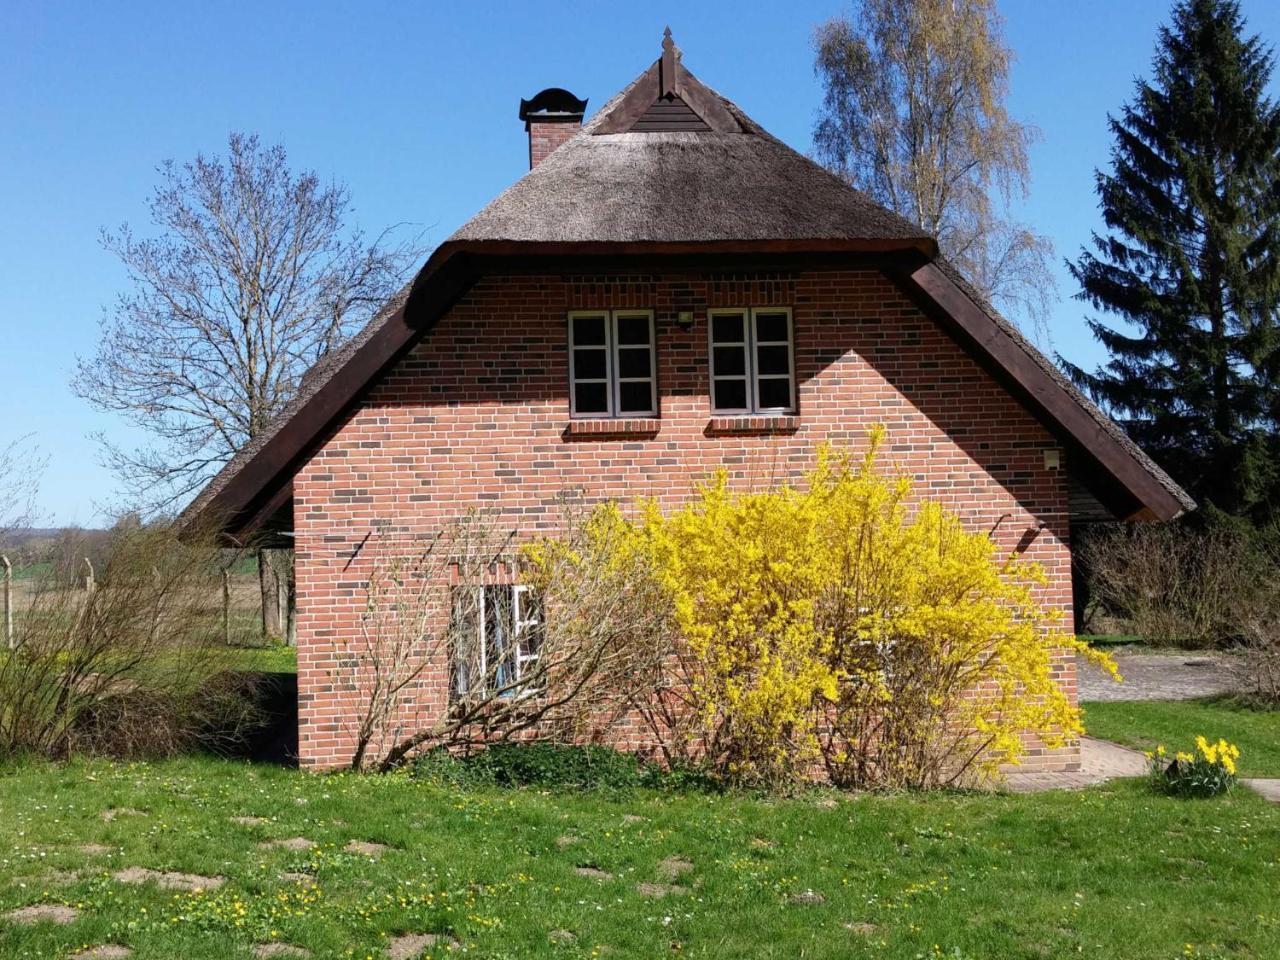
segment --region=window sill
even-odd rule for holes
[[[625,436],[652,436],[658,433],[661,421],[657,418],[584,418],[569,420],[563,432],[564,439],[594,439]]]
[[[796,415],[730,415],[711,417],[705,429],[706,435],[780,434],[793,433],[800,428],[800,418]]]

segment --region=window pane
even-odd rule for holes
[[[651,376],[650,353],[649,347],[639,349],[620,349],[618,356],[618,376],[622,378],[643,377],[647,378]]]
[[[646,413],[651,412],[653,403],[650,380],[639,382],[629,382],[619,384],[619,413]]]
[[[574,362],[574,376],[578,379],[604,379],[606,375],[606,360],[607,354],[605,350],[592,348],[590,349],[575,349],[573,358]]]
[[[790,393],[790,380],[785,378],[777,379],[763,379],[759,381],[759,403],[761,409],[776,408],[789,408],[791,404]]]
[[[619,344],[646,345],[650,344],[650,323],[648,315],[622,315],[617,318]]]
[[[741,410],[747,407],[746,384],[745,380],[716,380],[713,384],[713,405],[716,410]]]
[[[762,346],[757,349],[757,372],[762,375],[769,374],[789,374],[789,348],[785,346]]]
[[[712,336],[713,342],[739,342],[744,341],[744,329],[745,315],[717,315],[712,318]]]
[[[744,346],[736,347],[713,347],[714,374],[718,376],[741,375],[745,374],[745,368],[746,350]]]
[[[580,414],[603,413],[608,413],[608,385],[604,383],[578,383],[574,385],[575,407],[575,412]]]
[[[456,695],[463,696],[473,692],[480,683],[481,663],[479,613],[480,596],[478,591],[464,587],[451,587],[452,609],[450,631],[453,665],[453,690]]]
[[[606,329],[606,318],[602,316],[580,316],[572,319],[573,327],[573,345],[604,345],[606,341],[605,333]]]
[[[756,326],[756,338],[758,342],[767,342],[771,341],[784,342],[788,341],[787,318],[786,313],[757,313],[755,318]]]

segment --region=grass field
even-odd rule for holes
[[[0,920],[0,958],[63,958],[86,945],[126,944],[138,960],[250,958],[254,944],[278,940],[306,948],[314,958],[382,957],[395,935],[441,935],[424,956],[526,957],[875,958],[1260,958],[1280,956],[1280,911],[1274,896],[1280,866],[1280,810],[1243,790],[1221,801],[1190,802],[1152,796],[1141,782],[1123,782],[1086,792],[1030,796],[951,794],[842,797],[817,792],[791,799],[695,795],[449,789],[402,777],[322,776],[199,758],[151,764],[24,764],[0,774],[0,913],[37,903],[62,903],[81,911],[72,924],[19,926]],[[131,867],[226,878],[220,889],[201,893],[121,882],[112,875]],[[307,851],[261,846],[268,841],[302,837],[318,844]],[[343,850],[351,840],[384,844],[379,857]],[[442,949],[452,936],[461,950]]]
[[[1150,750],[1160,743],[1171,749],[1192,749],[1196,734],[1201,734],[1212,740],[1222,737],[1238,745],[1241,749],[1240,774],[1246,777],[1280,777],[1280,711],[1263,711],[1252,709],[1225,697],[1204,700],[1098,702],[1084,703],[1085,723],[1090,735],[1144,750]]]

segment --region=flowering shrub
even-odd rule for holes
[[[803,486],[735,494],[723,472],[702,487],[696,501],[666,517],[650,502],[636,523],[624,519],[616,506],[602,506],[603,528],[628,530],[634,553],[646,556],[672,604],[677,637],[663,681],[639,705],[672,762],[705,761],[732,779],[775,783],[823,766],[834,783],[847,786],[928,786],[954,782],[976,767],[988,770],[1021,757],[1024,733],[1033,733],[1051,748],[1081,733],[1080,714],[1051,676],[1054,649],[1073,648],[1114,670],[1114,665],[1067,634],[1050,633],[1054,617],[1038,605],[1033,594],[1045,577],[1037,564],[1000,554],[985,532],[966,532],[959,518],[936,503],[908,504],[909,480],[879,475],[875,467],[879,430],[861,459],[824,447]]]
[[[1177,751],[1171,760],[1163,744],[1146,754],[1150,763],[1151,777],[1157,788],[1173,795],[1191,797],[1212,797],[1228,791],[1236,782],[1237,762],[1240,756],[1240,749],[1223,738],[1211,744],[1202,736],[1196,736],[1196,752]]]

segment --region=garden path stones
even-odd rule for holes
[[[3,916],[10,922],[23,925],[32,925],[45,922],[63,925],[72,923],[80,915],[80,911],[66,905],[44,903],[46,904],[35,904],[9,911]]]
[[[1269,801],[1275,803],[1280,803],[1280,779],[1244,779],[1240,782]]]
[[[81,853],[90,856],[96,856],[108,854],[112,852],[113,848],[101,844],[93,843],[87,843],[79,846],[78,848]]]
[[[305,958],[311,956],[310,951],[291,944],[280,942],[266,942],[254,944],[253,953],[255,957],[260,959],[281,957],[290,958]]]
[[[612,879],[613,875],[608,872],[591,865],[580,865],[574,867],[574,872],[580,876],[603,881]]]
[[[633,814],[625,814],[622,818],[622,823],[625,825],[632,825],[644,822],[645,818],[641,816]]]
[[[134,952],[128,947],[117,944],[103,944],[80,951],[70,955],[69,960],[122,960],[131,956]]]
[[[346,844],[343,849],[347,853],[360,855],[376,859],[391,848],[387,845],[375,842],[357,840],[353,839]]]
[[[811,890],[807,890],[793,895],[789,898],[791,903],[798,905],[818,905],[826,902],[825,896]]]
[[[1036,793],[1052,790],[1081,790],[1116,778],[1145,776],[1148,771],[1148,761],[1142,753],[1107,741],[1084,737],[1081,742],[1081,758],[1079,772],[1010,773],[1003,784],[1012,793]]]
[[[873,923],[865,922],[850,922],[844,924],[845,929],[856,934],[868,936],[873,934],[879,931],[879,926]]]
[[[265,818],[256,816],[234,816],[230,818],[230,822],[242,826],[250,827],[265,824],[269,821]]]
[[[427,948],[442,945],[448,950],[460,949],[461,945],[455,938],[442,934],[404,934],[390,939],[386,951],[389,960],[417,960]]]
[[[191,892],[199,890],[206,891],[216,890],[225,883],[225,879],[219,875],[210,877],[178,872],[165,872],[139,867],[130,867],[113,874],[113,878],[119,882],[136,885],[148,882],[153,882],[163,889],[180,890]]]
[[[316,885],[317,881],[315,877],[309,874],[301,872],[285,872],[280,874],[280,879],[284,881],[310,886]]]
[[[316,846],[315,842],[309,839],[302,837],[295,837],[287,839],[281,839],[266,841],[258,844],[259,848],[266,849],[278,848],[293,851],[306,851],[311,849]]]
[[[557,847],[563,849],[578,843],[580,842],[580,838],[570,835],[562,835],[555,840]]]
[[[562,929],[557,929],[549,932],[548,936],[550,941],[554,943],[568,945],[576,942],[577,936],[570,931]]]
[[[101,812],[100,816],[103,822],[111,822],[121,817],[142,817],[147,815],[143,812],[129,807],[121,807],[119,808],[110,808]]]
[[[673,884],[642,882],[635,885],[636,892],[645,897],[660,898],[670,895],[680,895],[688,892],[686,887]]]
[[[693,870],[694,865],[689,859],[679,856],[670,856],[659,863],[657,871],[661,878],[667,880],[675,880]]]

